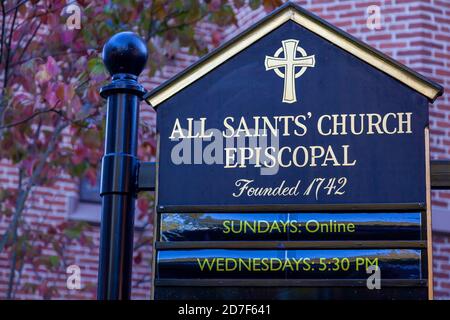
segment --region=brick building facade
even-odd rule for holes
[[[355,0],[303,0],[296,2],[308,10],[431,79],[444,86],[445,92],[430,109],[431,150],[433,159],[450,159],[450,0],[384,0],[377,1]],[[34,283],[38,286],[41,281],[51,281],[59,290],[51,298],[70,299],[95,299],[98,257],[100,204],[94,199],[88,199],[84,196],[78,180],[63,176],[53,188],[35,188],[25,215],[28,220],[38,224],[43,215],[47,217],[46,223],[60,223],[67,220],[86,221],[90,224],[88,234],[94,239],[92,244],[70,246],[66,248],[67,265],[75,264],[81,268],[82,290],[67,290],[65,267],[51,274],[35,272],[28,266],[24,267],[22,283]],[[433,209],[434,286],[435,299],[450,299],[450,192],[442,191],[432,191]],[[149,245],[139,249],[140,254],[136,256],[133,272],[133,299],[146,299],[150,298],[151,249]],[[202,25],[199,34],[208,43],[213,43],[212,34],[220,34],[221,42],[226,41],[247,28],[266,14],[262,9],[253,11],[247,7],[238,12],[238,26],[224,30],[207,24]],[[193,63],[197,58],[181,51],[175,58],[171,64],[152,78],[141,79],[142,84],[148,89],[153,88]],[[17,184],[17,173],[15,168],[3,160],[0,164],[0,183],[6,186]],[[0,253],[0,297],[4,296],[8,281],[9,261],[5,253]],[[146,105],[142,103],[141,107],[143,120],[154,127],[154,112]],[[21,285],[15,298],[29,299],[42,297],[39,293],[30,293]],[[137,222],[136,237],[151,237],[151,229]],[[368,19],[374,18],[378,8],[380,13],[380,25],[368,25]],[[5,226],[0,221],[0,232]]]

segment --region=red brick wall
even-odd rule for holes
[[[433,262],[434,266],[434,293],[436,298],[441,299],[450,299],[450,238],[448,234],[435,233],[433,237],[433,249],[434,258]]]
[[[450,0],[390,0],[380,1],[348,0],[304,0],[296,2],[305,8],[421,73],[443,85],[448,93],[450,91],[450,17]],[[66,289],[66,270],[62,269],[50,275],[32,273],[30,266],[25,267],[23,283],[28,282],[39,284],[44,279],[56,284],[60,290],[55,297],[65,299],[95,299],[95,291],[98,256],[98,226],[94,225],[90,233],[94,240],[93,246],[70,246],[66,249],[68,264],[78,264],[81,268],[83,289],[79,291]],[[37,188],[35,192],[35,201],[27,211],[27,220],[37,223],[42,215],[48,215],[51,219],[45,223],[57,224],[68,219],[69,197],[77,197],[77,182],[66,178],[54,188]],[[445,93],[430,109],[431,121],[431,149],[433,158],[450,158],[450,107],[449,94]],[[435,294],[436,298],[450,298],[450,238],[448,233],[434,234],[434,248]],[[149,298],[149,285],[151,248],[147,247],[143,249],[143,262],[134,266],[134,282],[133,297],[138,299]],[[146,88],[151,89],[189,65],[197,59],[181,52],[171,65],[151,79],[141,79]],[[266,14],[261,10],[242,9],[238,16],[239,26],[222,31],[223,40],[227,40],[251,25]],[[379,5],[381,10],[381,30],[371,30],[366,26],[367,16],[366,10],[369,5]],[[0,299],[4,294],[8,277],[8,262],[6,256],[3,252],[0,256]],[[17,180],[14,168],[4,163],[0,167],[0,183],[13,185]],[[433,205],[442,209],[449,209],[450,194],[443,192],[433,192]],[[142,116],[149,125],[154,124],[154,113],[147,105],[142,105]],[[16,298],[40,298],[39,294],[28,294],[22,286]],[[211,26],[203,25],[201,35],[210,44]],[[0,220],[0,231],[4,230],[5,222]],[[151,236],[151,230],[145,232],[145,236]]]

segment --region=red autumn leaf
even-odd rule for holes
[[[38,160],[30,157],[27,157],[22,163],[22,165],[25,170],[30,177],[33,171],[33,168],[35,164],[37,161]]]
[[[60,33],[60,38],[63,44],[66,45],[70,45],[74,39],[76,34],[77,33],[73,30],[65,30]]]
[[[217,11],[219,11],[222,5],[222,1],[220,0],[212,0],[209,4],[209,9],[214,12]]]
[[[66,95],[65,90],[66,92],[65,85],[65,84],[60,82],[55,86],[53,88],[57,87],[56,88],[56,93],[55,93],[57,98],[62,101],[65,101],[65,97]]]
[[[284,3],[280,0],[263,0],[263,5],[266,12],[270,12],[274,10],[276,8],[282,5]]]
[[[222,40],[222,33],[216,30],[214,31],[213,31],[211,36],[213,45],[214,47],[218,47],[220,44]]]
[[[68,227],[68,222],[63,222],[57,225],[57,229],[60,231],[62,231]]]
[[[135,264],[140,264],[142,261],[142,253],[140,252],[138,252],[136,256],[135,254],[134,261]]]
[[[99,94],[98,93],[98,89],[94,87],[90,87],[87,91],[87,96],[88,100],[94,104],[98,104],[101,100],[101,98]]]
[[[149,203],[148,199],[144,198],[139,198],[137,202],[137,205],[140,211],[143,212],[147,212],[149,208]]]
[[[60,71],[60,70],[54,58],[50,56],[49,56],[46,63],[39,66],[38,71],[35,77],[38,82],[42,84],[46,83],[47,82],[51,79],[55,77]]]
[[[57,231],[55,227],[51,226],[49,226],[48,231],[47,230],[48,234],[53,235],[57,234]]]
[[[70,109],[70,114],[75,117],[83,116],[83,114],[81,114],[82,106],[80,98],[76,95],[74,95],[70,101],[68,107],[69,111]]]
[[[86,170],[86,175],[85,175],[91,185],[94,186],[96,184],[97,180],[97,172],[94,168],[90,168]]]
[[[74,165],[77,165],[83,162],[87,156],[88,150],[83,146],[78,145],[75,149],[72,157],[72,161]]]
[[[48,107],[53,108],[57,106],[58,102],[60,100],[58,97],[58,92],[59,91],[55,90],[55,86],[47,86],[46,92],[45,95],[45,99],[48,105]]]

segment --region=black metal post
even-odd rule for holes
[[[137,158],[137,143],[139,104],[145,90],[137,81],[139,75],[145,66],[147,59],[147,47],[140,37],[130,32],[122,32],[112,37],[103,48],[103,60],[106,67],[112,76],[112,82],[100,90],[101,96],[107,99],[106,133],[105,138],[105,153],[102,160],[101,182],[102,212],[97,298],[101,300],[129,300],[131,291],[132,258],[133,252],[133,237],[135,202],[137,191],[137,178],[139,162]]]

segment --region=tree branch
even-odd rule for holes
[[[29,1],[30,0],[21,0],[23,1],[19,1],[14,7],[10,8],[7,11],[6,9],[6,14],[8,14],[14,10],[16,10],[22,5]]]
[[[6,48],[7,49],[5,59],[4,77],[3,82],[3,90],[2,95],[3,97],[8,84],[8,76],[10,64],[9,60],[12,48],[11,49],[12,39],[18,11],[18,7],[17,7],[14,12],[13,18],[12,20],[10,32],[9,37]]]
[[[2,63],[3,51],[5,35],[6,21],[6,13],[4,4],[4,0],[0,0],[0,5],[2,13],[2,21],[0,39],[0,64]]]
[[[32,41],[35,37],[37,33],[37,32],[42,24],[42,20],[41,22],[40,20],[37,26],[34,30],[24,46],[22,47],[21,48],[20,44],[23,39],[23,36],[17,43],[17,47],[15,51],[17,50],[22,49],[22,51],[17,59],[18,60],[22,59],[22,58],[26,51],[28,47],[31,43]],[[28,30],[29,29],[27,24],[27,28],[24,29]],[[13,57],[15,54],[15,52],[14,52]],[[26,33],[25,31],[24,34]]]
[[[27,199],[32,188],[36,184],[39,177],[40,176],[50,154],[54,151],[61,133],[67,127],[68,123],[66,122],[59,122],[56,126],[51,139],[47,146],[45,152],[40,155],[38,163],[25,187],[21,189],[19,196],[16,202],[16,208],[12,222],[6,233],[12,232],[13,236],[13,243],[16,244],[15,240],[17,240],[17,232]],[[9,299],[12,297],[12,289],[14,285],[15,273],[16,268],[17,250],[13,247],[13,256],[11,260],[8,287],[6,298]],[[24,172],[22,170],[18,172]],[[21,179],[19,179],[20,183]],[[0,251],[1,252],[3,248]]]
[[[55,109],[57,107],[53,107],[53,108],[46,109],[38,111],[34,113],[30,116],[24,119],[8,124],[1,126],[0,125],[0,129],[6,129],[23,124],[31,120],[37,116],[47,113],[49,113],[53,112],[58,114],[61,115],[61,112]],[[58,104],[61,101],[58,101],[57,106]]]

